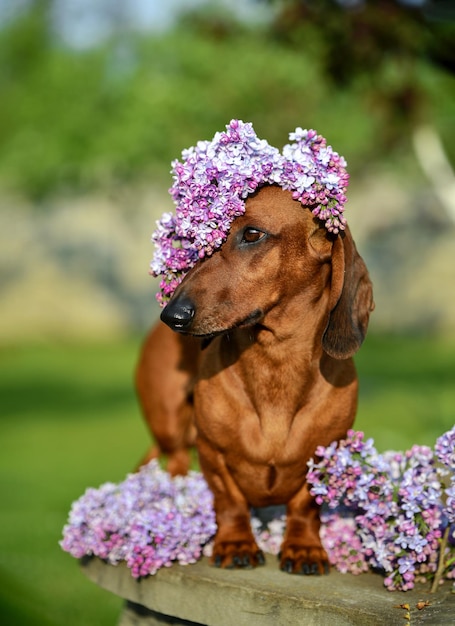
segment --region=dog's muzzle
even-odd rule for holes
[[[190,327],[195,314],[195,305],[186,297],[182,295],[182,296],[172,299],[163,310],[160,317],[162,321],[166,324],[173,330],[183,332],[189,330]]]

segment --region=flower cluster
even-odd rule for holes
[[[331,562],[341,569],[355,573],[367,566],[385,573],[385,585],[390,590],[398,589],[405,591],[413,588],[416,582],[432,578],[437,570],[439,554],[446,562],[445,578],[455,578],[455,565],[453,557],[447,558],[446,552],[454,549],[445,547],[440,555],[441,538],[448,524],[453,523],[453,493],[450,488],[444,491],[441,480],[443,475],[451,474],[452,489],[455,481],[455,465],[453,461],[455,450],[455,427],[439,439],[435,447],[436,454],[427,446],[416,446],[404,453],[378,453],[371,440],[365,440],[362,432],[349,431],[347,439],[316,450],[318,461],[310,460],[307,478],[317,502],[327,506],[332,524],[344,521],[344,539],[340,544],[341,533],[336,531],[335,539],[328,546]],[[438,461],[446,464],[441,471]],[[346,561],[347,548],[349,557]]]
[[[155,573],[161,566],[168,566],[175,562],[186,564],[195,562],[201,555],[204,544],[212,538],[216,529],[212,495],[200,473],[192,472],[184,477],[171,478],[169,474],[161,469],[155,460],[135,474],[130,475],[120,485],[106,483],[98,489],[88,489],[83,496],[73,503],[60,546],[77,559],[85,555],[95,555],[113,564],[125,560],[134,578],[138,578]]]
[[[359,574],[370,569],[383,572],[385,585],[389,590],[410,590],[418,582],[438,578],[437,570],[443,573],[440,579],[455,579],[455,427],[438,439],[434,451],[425,446],[413,446],[410,451],[378,453],[371,439],[365,440],[363,433],[350,431],[346,439],[316,450],[317,460],[310,460],[307,478],[317,502],[322,505],[321,539],[331,562],[339,571]],[[191,472],[188,476],[172,478],[153,461],[138,473],[130,475],[119,485],[108,483],[97,489],[89,489],[72,507],[61,544],[62,548],[74,556],[95,555],[113,564],[125,560],[135,578],[155,573],[159,568],[176,562],[183,564],[195,562],[202,554],[210,556],[216,529],[212,495],[201,473]],[[278,554],[285,530],[285,517],[281,516],[266,523],[252,517],[252,529],[260,549],[271,554]]]
[[[322,543],[327,552],[331,564],[337,568],[341,573],[345,573],[358,574],[367,572],[369,569],[367,558],[362,543],[361,538],[357,533],[357,529],[353,517],[339,512],[334,513],[330,511],[325,510],[321,512],[321,528],[320,535]]]
[[[197,145],[182,152],[182,161],[175,160],[172,164],[173,182],[170,192],[176,207],[175,214],[165,213],[159,221],[152,237],[156,249],[151,265],[151,275],[162,276],[157,300],[164,306],[185,275],[198,260],[211,255],[226,239],[233,220],[244,213],[246,197],[265,184],[276,184],[293,193],[293,197],[312,210],[313,214],[323,221],[327,230],[335,234],[345,228],[346,221],[343,215],[348,179],[345,160],[328,146],[325,139],[313,130],[297,129],[288,136],[293,143],[284,146],[282,153],[266,141],[258,138],[251,124],[232,119],[225,132],[218,132],[211,141],[199,141]]]
[[[435,448],[437,459],[441,465],[441,473],[443,477],[448,479],[449,485],[445,490],[446,500],[445,514],[450,524],[455,524],[455,437],[455,428],[438,438]],[[454,541],[455,539],[455,528],[454,530]]]

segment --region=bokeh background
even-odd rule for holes
[[[374,281],[376,306],[368,337],[357,357],[361,388],[357,427],[375,439],[378,449],[406,449],[414,443],[431,445],[455,420],[455,8],[450,0],[248,0],[208,2],[197,0],[0,0],[0,418],[1,422],[0,621],[8,625],[77,626],[115,624],[122,602],[83,578],[75,561],[57,545],[71,504],[88,487],[122,479],[136,464],[149,442],[134,395],[133,372],[142,337],[160,313],[154,298],[157,284],[148,274],[154,221],[173,206],[168,195],[170,162],[185,148],[222,130],[232,117],[252,121],[258,135],[281,147],[296,126],[318,129],[348,162],[351,179],[346,216]]]

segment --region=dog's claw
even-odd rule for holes
[[[303,563],[301,569],[301,573],[304,575],[308,575],[312,572],[310,572],[310,568],[308,564],[307,563]]]
[[[319,566],[318,563],[313,562],[310,566],[306,566],[306,570],[304,573],[308,575],[319,576],[321,575],[321,571]],[[323,570],[322,573],[324,575],[328,575],[330,571],[330,565],[326,562],[320,563]]]
[[[227,569],[237,569],[235,568],[252,569],[255,561],[258,565],[262,565],[266,562],[263,553],[260,551],[254,555],[254,559],[247,554],[243,555],[236,554],[232,556],[231,560],[227,562],[224,566]],[[223,559],[221,555],[217,554],[214,558],[213,563],[214,566],[219,568],[223,567]]]
[[[287,559],[284,563],[281,569],[285,572],[288,573],[292,573],[293,571],[293,563],[291,559]]]
[[[324,549],[313,546],[308,547],[296,545],[285,545],[281,548],[280,570],[290,573],[294,573],[298,575],[309,576],[316,576],[329,573],[329,565],[327,555]]]
[[[319,576],[320,574],[319,568],[317,563],[311,563],[311,564],[304,562],[301,566],[297,573],[301,575],[308,576]],[[291,573],[294,571],[293,562],[290,558],[283,564],[282,570]],[[323,564],[325,574],[329,573],[328,572],[328,567],[326,563]]]
[[[215,567],[230,569],[252,569],[257,566],[265,564],[265,559],[264,555],[252,538],[250,541],[244,540],[239,540],[235,542],[220,542],[214,546],[211,562]]]
[[[252,561],[249,555],[244,555],[242,556],[238,555],[234,555],[231,564],[226,567],[229,568],[237,568],[252,569],[253,567]],[[256,558],[259,565],[264,563],[264,558],[262,554],[262,563],[261,563],[260,558],[258,555],[263,553],[257,553]]]
[[[246,569],[250,569],[252,568],[252,564],[249,556],[247,555],[245,555],[242,561],[242,567]]]
[[[310,574],[318,576],[319,574],[319,570],[318,565],[317,563],[313,563],[310,568]]]
[[[214,563],[215,567],[220,568],[222,563],[222,559],[220,555],[216,555],[214,559]]]
[[[256,560],[258,565],[261,566],[265,564],[265,557],[262,551],[258,551],[255,556],[256,556]]]

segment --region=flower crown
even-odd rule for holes
[[[226,239],[233,220],[245,212],[245,199],[264,184],[275,184],[293,192],[293,198],[312,210],[313,215],[322,221],[329,232],[336,234],[347,226],[343,213],[349,176],[346,170],[346,160],[327,145],[325,139],[315,131],[298,128],[288,136],[293,143],[285,145],[281,152],[266,141],[258,138],[251,124],[232,119],[225,132],[217,132],[211,141],[199,141],[197,145],[182,152],[182,161],[172,161],[173,186],[169,190],[176,206],[176,212],[163,214],[152,237],[155,247],[150,273],[154,276],[162,276],[157,300],[164,306],[186,274],[198,260],[211,255]]]

